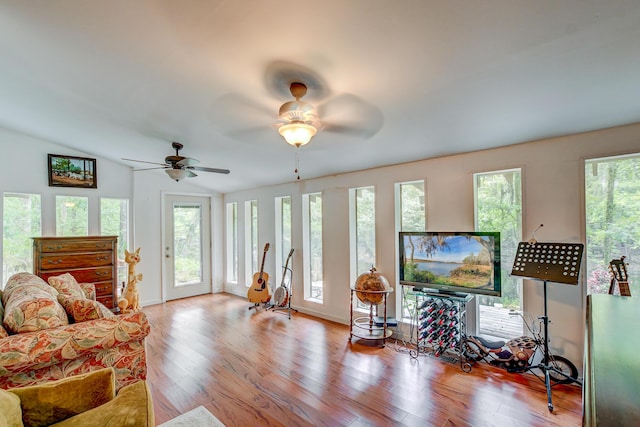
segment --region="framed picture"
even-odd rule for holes
[[[49,186],[88,188],[97,188],[96,159],[62,155],[52,154],[48,154],[48,168]]]

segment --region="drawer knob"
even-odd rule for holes
[[[107,260],[110,258],[107,256],[103,256],[99,257],[96,257],[96,260]]]
[[[64,247],[60,245],[54,246],[50,245],[46,247],[48,248],[47,249],[51,250],[56,249],[61,249]]]
[[[59,264],[63,262],[61,261],[63,260],[59,259],[55,261],[51,260],[46,261],[50,264]]]

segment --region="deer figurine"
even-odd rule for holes
[[[125,250],[125,261],[128,265],[128,282],[123,294],[117,303],[122,313],[127,313],[140,310],[138,289],[137,288],[137,283],[142,281],[142,273],[136,274],[135,271],[135,267],[140,261],[140,255],[139,257],[140,248],[132,252]]]

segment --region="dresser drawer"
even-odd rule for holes
[[[47,281],[49,277],[57,276],[68,272],[68,273],[72,274],[78,283],[92,283],[100,281],[109,280],[113,279],[113,269],[110,265],[109,266],[101,267],[86,269],[76,269],[78,270],[66,269],[63,271],[48,270],[40,274],[40,277]]]
[[[113,291],[113,283],[111,282],[105,282],[101,283],[96,283],[94,284],[96,292],[96,296],[98,297],[107,296],[113,296],[114,292]]]
[[[41,253],[77,252],[90,251],[102,251],[115,249],[114,247],[113,241],[101,240],[71,240],[67,239],[63,242],[59,242],[54,240],[49,241],[45,240],[37,242]]]
[[[97,301],[101,303],[109,309],[111,310],[115,308],[113,296],[105,296],[101,297],[97,297]]]
[[[40,269],[44,270],[61,269],[67,269],[75,267],[95,267],[111,265],[113,261],[112,254],[111,252],[95,252],[97,253],[81,254],[42,254],[39,261]]]

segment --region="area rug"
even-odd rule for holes
[[[157,427],[224,427],[224,424],[221,422],[214,416],[203,406],[200,406],[160,425]]]

